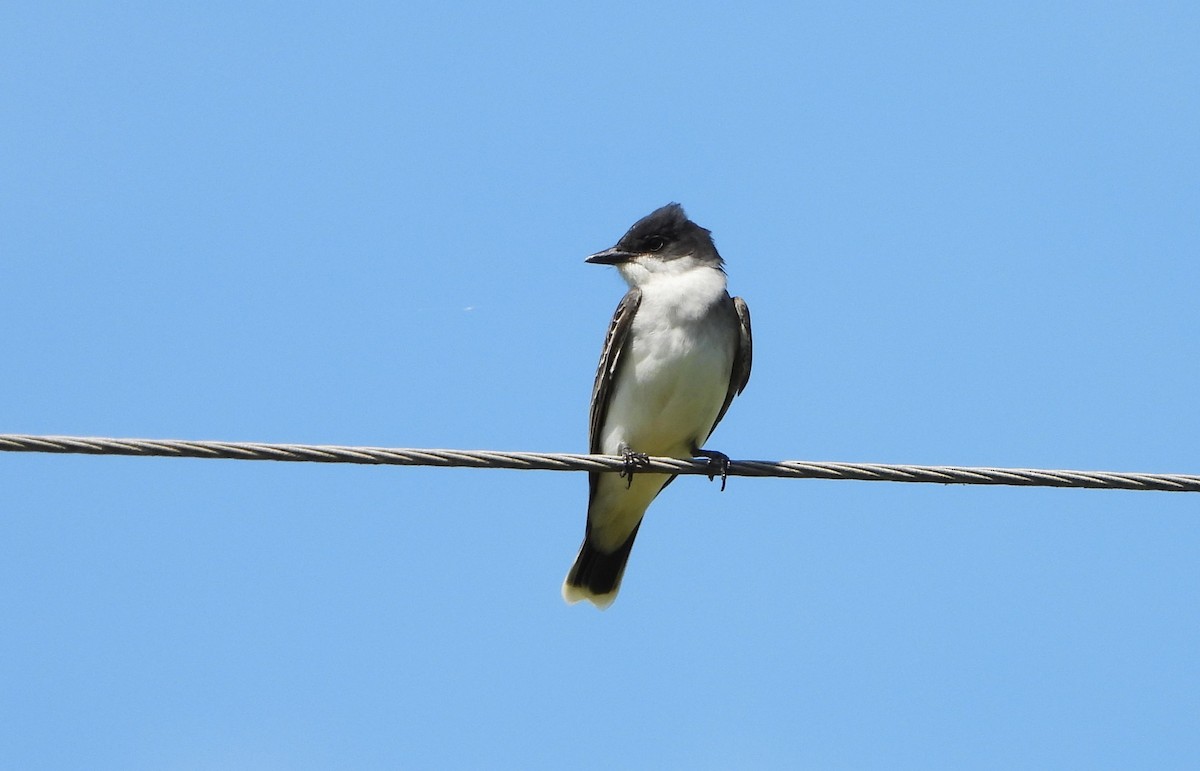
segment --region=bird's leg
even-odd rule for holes
[[[635,472],[645,468],[649,465],[649,458],[648,454],[634,451],[626,445],[622,444],[620,448],[620,453],[624,459],[624,465],[622,469],[619,473],[619,476],[627,479],[627,488],[628,490],[631,486]]]
[[[693,447],[691,452],[693,457],[697,458],[702,457],[707,459],[711,472],[708,477],[711,482],[719,473],[722,481],[721,492],[725,490],[727,476],[730,464],[730,460],[728,456],[723,453],[716,451],[702,449],[698,447]]]

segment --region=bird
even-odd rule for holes
[[[585,535],[577,557],[563,582],[562,596],[569,605],[585,600],[604,611],[617,597],[630,552],[648,506],[675,476],[641,471],[650,456],[708,459],[713,476],[721,474],[723,488],[729,463],[727,455],[702,447],[735,399],[747,386],[752,364],[751,316],[744,300],[729,295],[723,261],[708,230],[689,219],[680,203],[669,203],[637,221],[614,246],[586,257],[586,263],[615,266],[629,287],[610,321],[595,378],[589,413],[589,442],[591,454],[623,455],[625,463],[621,473],[590,472]]]

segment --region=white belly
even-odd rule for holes
[[[611,390],[612,395],[601,437],[601,448],[604,453],[618,454],[623,446],[648,454],[690,458],[693,444],[700,445],[705,441],[727,394],[734,353],[736,331],[727,325],[690,321],[684,324],[664,319],[642,307],[634,321],[629,346],[622,354],[625,358]]]
[[[723,273],[703,270],[667,281],[642,284],[643,296],[624,347],[598,443],[602,454],[621,454],[624,449],[656,456],[691,458],[693,448],[702,446],[713,427],[728,390],[739,331],[734,312],[720,303],[728,303]],[[627,480],[613,473],[599,474],[589,510],[589,537],[598,548],[612,551],[623,543],[642,518],[647,507],[669,478],[667,474],[636,473],[629,488]]]

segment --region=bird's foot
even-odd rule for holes
[[[627,479],[627,490],[631,487],[634,475],[636,472],[646,468],[649,464],[649,455],[645,453],[636,452],[627,447],[623,447],[620,454],[624,457],[624,465],[618,476]]]
[[[725,490],[728,471],[730,466],[730,460],[728,456],[721,452],[694,448],[692,453],[693,457],[702,457],[707,459],[710,470],[708,477],[711,482],[719,473],[721,479],[721,492]]]

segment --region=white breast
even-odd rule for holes
[[[639,452],[684,458],[691,457],[692,443],[703,444],[724,401],[729,384],[738,331],[727,308],[725,275],[716,269],[695,267],[678,273],[660,274],[641,284],[642,298],[626,345],[601,436],[601,450],[606,453],[618,453],[623,445]]]

